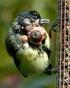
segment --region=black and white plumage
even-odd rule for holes
[[[49,21],[48,19],[41,19],[41,18],[40,14],[36,11],[25,11],[27,12],[23,12],[19,14],[13,23],[12,27],[11,28],[7,34],[6,39],[6,43],[7,49],[9,53],[14,59],[14,61],[19,70],[21,71],[24,76],[28,76],[28,75],[37,73],[44,72],[46,68],[47,69],[49,65],[50,50],[51,52],[50,47],[50,38],[47,32],[44,27],[41,26],[41,24],[50,22]]]

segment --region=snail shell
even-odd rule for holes
[[[28,33],[29,42],[35,45],[40,45],[45,37],[45,33],[44,29],[41,28],[43,27],[34,27],[32,31]]]

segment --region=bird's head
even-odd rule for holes
[[[34,11],[29,11],[21,12],[17,17],[18,24],[22,26],[23,29],[28,29],[28,27],[26,26],[31,26],[29,25],[36,26],[40,26],[42,24],[49,23],[49,19],[42,19],[40,15],[37,11],[33,10]],[[28,31],[29,31],[30,30],[28,30]]]
[[[23,34],[22,37],[23,43],[25,39],[23,38],[25,38],[24,35],[26,35],[28,39],[26,40],[35,45],[37,45],[41,44],[41,43],[45,36],[45,29],[40,25],[42,24],[49,23],[49,19],[42,19],[39,13],[38,12],[33,10],[34,11],[26,11],[21,13],[17,16],[18,24],[22,26],[22,28],[21,26],[22,30]]]

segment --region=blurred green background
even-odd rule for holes
[[[25,80],[28,82],[24,83],[24,84],[21,81],[21,85],[23,84],[23,87],[24,88],[31,88],[32,85],[32,88],[35,86],[35,88],[56,88],[56,75],[52,74],[54,75],[49,76],[49,77],[43,74],[40,75],[32,78],[32,77],[25,79],[21,74],[16,67],[12,58],[12,57],[9,56],[6,50],[5,43],[5,38],[6,34],[8,31],[11,23],[16,17],[19,12],[27,10],[35,10],[39,12],[41,14],[42,18],[49,18],[50,20],[51,25],[57,18],[58,16],[58,5],[57,0],[0,0],[0,84],[1,82],[3,83],[4,81],[4,84],[6,80],[12,80],[10,79],[14,77],[15,78],[17,77],[19,79],[23,79],[24,82]],[[56,47],[57,47],[56,43],[57,39],[56,40],[57,36],[57,33],[56,33],[52,31],[51,32],[51,47],[52,51],[51,58],[52,65],[54,66],[56,65],[55,61],[56,63],[56,52],[57,54],[56,50],[57,51]],[[29,87],[24,87],[24,85],[25,84],[27,83],[29,84],[29,82],[31,86]],[[51,81],[51,85],[49,84],[50,80],[48,80],[49,78],[50,76]],[[47,80],[49,81],[47,86],[47,84],[46,82],[47,82]],[[53,79],[54,81],[52,84]],[[44,85],[41,84],[44,83]],[[38,86],[38,87],[36,86],[37,84]],[[13,86],[12,88],[14,88]]]

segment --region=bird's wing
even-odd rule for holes
[[[19,38],[20,35],[19,34],[15,34],[12,30],[11,28],[9,32],[8,31],[5,41],[6,39],[6,43],[7,51],[8,51],[10,55],[14,55],[19,49],[22,45],[22,43],[20,39]]]
[[[49,58],[51,53],[50,44],[50,38],[48,33],[46,32],[45,40],[44,41],[43,46],[43,50],[48,54]]]

